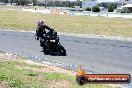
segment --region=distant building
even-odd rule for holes
[[[1,2],[0,1],[0,5],[5,5],[5,3]]]
[[[117,3],[117,11],[119,12],[123,11],[122,12],[128,13],[132,12],[132,0],[119,0]]]
[[[33,6],[33,3],[29,3],[31,4],[27,4],[27,6]]]
[[[132,4],[132,0],[121,0],[119,1],[123,3],[121,4]]]
[[[117,7],[120,7],[127,4],[132,4],[132,0],[120,0],[118,1],[117,2]]]
[[[127,13],[131,13],[132,11],[132,4],[127,4],[123,6],[121,6],[124,12]]]
[[[82,1],[82,7],[85,8],[90,7],[91,8],[97,5],[97,0],[86,0]]]

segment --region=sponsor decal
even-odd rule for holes
[[[131,76],[128,74],[86,74],[86,72],[83,68],[82,70],[82,66],[80,66],[78,70],[78,72],[76,76],[76,79],[77,83],[81,85],[86,83],[87,82],[88,82],[91,83],[89,82],[94,83],[130,83],[131,81]]]

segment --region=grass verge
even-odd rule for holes
[[[111,88],[105,84],[88,84],[81,86],[78,85],[75,80],[75,76],[70,75],[62,73],[63,72],[53,72],[55,71],[47,72],[46,70],[42,71],[40,71],[44,68],[47,68],[44,66],[42,66],[31,64],[26,63],[26,60],[24,60],[19,57],[16,58],[19,58],[14,60],[13,61],[14,57],[10,60],[7,59],[9,58],[3,58],[3,54],[1,58],[1,53],[0,56],[0,82],[1,88],[4,88],[5,86],[5,84],[2,85],[2,82],[6,83],[6,88]],[[47,69],[49,69],[48,67]]]
[[[117,36],[132,37],[132,29],[131,22],[132,24],[132,19],[128,19],[112,18],[107,18],[109,19],[102,17],[96,17],[82,16],[64,15],[47,14],[35,13],[30,12],[16,11],[1,10],[0,13],[0,28],[7,29],[19,30],[34,31],[36,27],[36,22],[37,24],[38,19],[40,19],[44,20],[46,24],[53,28],[57,31],[59,32],[72,33],[90,34],[96,35],[100,35]],[[14,6],[13,8],[15,8]]]

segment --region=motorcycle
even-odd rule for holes
[[[59,41],[59,36],[58,38],[57,32],[53,31],[55,30],[51,30],[49,31],[41,36],[41,38],[39,35],[40,45],[43,49],[45,55],[46,54],[50,54],[51,52],[55,52],[59,55],[66,56],[66,51],[64,47],[63,47]]]

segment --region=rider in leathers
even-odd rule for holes
[[[46,42],[46,38],[42,35],[46,34],[46,28],[48,30],[52,30],[53,32],[53,29],[48,26],[44,24],[44,21],[40,21],[42,20],[38,21],[38,25],[36,31],[36,39],[38,40],[40,36],[44,41],[42,42],[40,39],[40,46],[44,47],[44,50],[43,51],[45,52],[47,48],[45,44]]]

